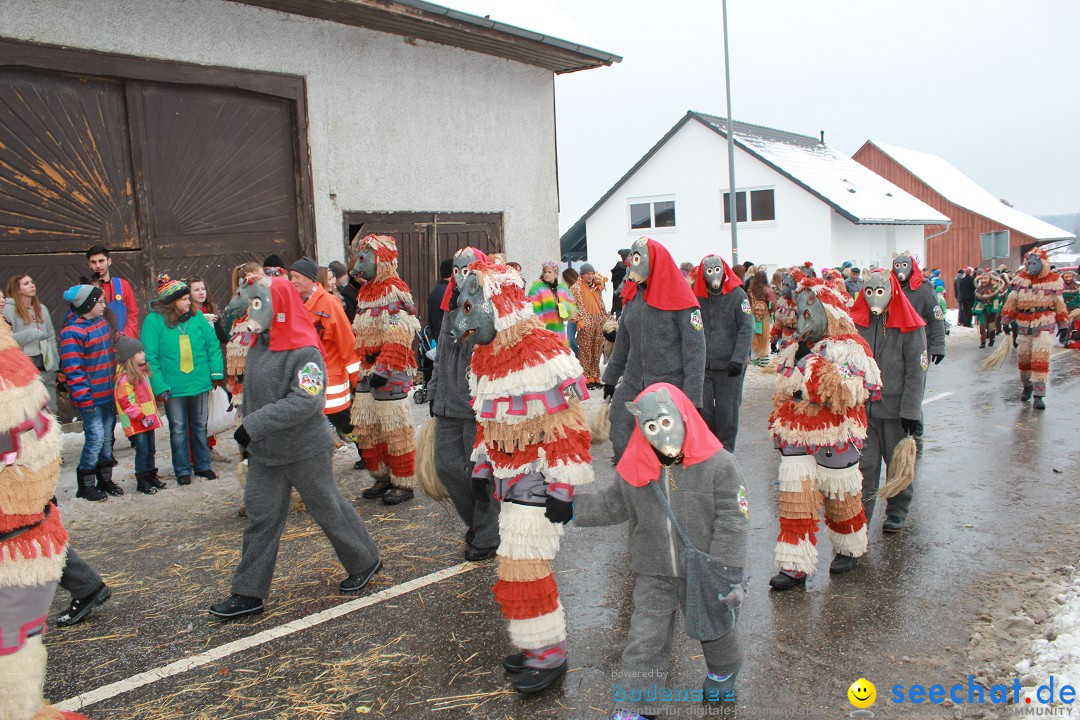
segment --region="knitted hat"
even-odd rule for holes
[[[344,263],[340,261],[333,261],[327,266],[334,274],[336,278],[344,278],[348,273],[347,269]]]
[[[314,281],[317,281],[318,269],[317,264],[311,259],[305,256],[294,263],[289,269],[298,273]]]
[[[158,294],[154,302],[164,304],[168,304],[189,294],[190,290],[187,284],[182,281],[171,279],[169,275],[162,273],[157,276]]]
[[[117,357],[118,362],[123,363],[138,353],[145,350],[144,345],[137,339],[129,337],[125,335],[121,335],[116,345]]]
[[[595,272],[595,267],[590,263],[586,262],[581,265],[579,269],[579,273],[582,274],[590,272]]]
[[[285,267],[284,261],[276,254],[270,254],[263,262],[263,267],[275,267],[284,269]]]
[[[73,286],[66,290],[63,294],[64,299],[70,303],[73,310],[76,314],[83,315],[91,311],[102,296],[103,292],[100,288],[87,284]]]
[[[629,248],[619,249],[618,253],[622,260],[626,260],[629,256],[631,252]]]

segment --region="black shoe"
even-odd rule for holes
[[[852,571],[856,565],[856,558],[852,556],[837,554],[830,565],[829,572],[834,575],[843,574]]]
[[[515,674],[511,681],[511,685],[519,692],[527,694],[536,693],[544,690],[565,674],[568,668],[568,662],[564,660],[562,664],[554,668],[546,669],[540,669],[526,668]]]
[[[185,475],[177,477],[177,484],[181,486],[186,486],[191,484],[191,475]]]
[[[112,475],[115,459],[111,463],[107,462],[99,463],[95,472],[97,483],[97,488],[112,496],[121,496],[125,493],[122,488],[112,481]]]
[[[56,626],[63,627],[71,626],[81,622],[87,618],[95,607],[107,601],[111,596],[111,589],[103,583],[95,592],[83,598],[73,599],[68,609],[56,617]]]
[[[1033,392],[1033,386],[1025,386],[1022,391],[1020,399],[1024,401],[1031,399]]]
[[[980,343],[979,348],[982,349],[986,347],[986,341],[984,338]]]
[[[515,653],[505,657],[502,664],[506,671],[512,673],[519,673],[523,671],[528,667],[525,664],[525,658],[523,653]]]
[[[781,572],[770,579],[769,584],[773,589],[780,591],[787,590],[799,586],[805,585],[807,578],[806,573],[798,573],[793,575]]]
[[[361,471],[366,469],[366,465],[362,459],[355,462],[353,466],[354,470]]]
[[[375,483],[363,491],[362,496],[365,499],[378,499],[387,493],[392,487],[392,480],[387,476],[386,478],[376,478]]]
[[[374,575],[382,569],[383,565],[381,560],[377,560],[376,564],[369,570],[363,573],[350,575],[338,585],[343,593],[350,593],[357,592],[363,589]]]
[[[92,501],[103,501],[108,499],[108,495],[96,486],[96,470],[86,470],[76,469],[78,490],[75,497],[86,499]]]
[[[395,505],[405,502],[414,498],[414,491],[409,488],[403,488],[394,486],[387,492],[383,495],[382,502],[387,505]]]
[[[203,471],[196,471],[194,474],[205,479],[210,480],[214,480],[218,478],[218,475],[211,469]]]
[[[993,348],[995,340],[995,336],[991,335],[988,341],[988,345]]]
[[[887,534],[898,533],[903,529],[906,518],[894,516],[888,516],[882,526],[882,531]]]
[[[151,495],[158,493],[158,489],[152,482],[152,473],[136,473],[137,488],[137,492],[144,494]]]
[[[1035,396],[1033,403],[1033,409],[1044,410],[1046,407],[1043,396]]]
[[[475,531],[470,527],[465,534],[464,538],[467,544],[471,545],[475,537]]]
[[[464,553],[464,557],[467,561],[476,562],[488,559],[496,555],[497,547],[485,548],[481,548],[470,545]]]
[[[209,609],[210,614],[220,618],[230,619],[262,613],[264,609],[264,600],[255,597],[232,594],[228,599],[211,605]]]

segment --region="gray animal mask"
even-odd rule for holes
[[[480,281],[474,274],[470,273],[465,276],[458,298],[457,309],[451,314],[451,338],[457,344],[470,337],[478,344],[489,344],[496,338],[495,320],[496,316],[494,305],[485,298]]]
[[[789,273],[784,273],[781,286],[781,295],[789,300],[794,301],[797,284],[793,275]]]
[[[902,285],[906,285],[911,276],[914,264],[913,258],[907,254],[900,254],[893,258],[893,271]]]
[[[1037,277],[1042,273],[1044,265],[1042,260],[1036,253],[1029,253],[1025,260],[1025,269],[1028,275],[1032,277]]]
[[[812,290],[806,289],[797,294],[797,339],[809,345],[813,345],[825,337],[828,331],[828,321],[827,312],[824,305]]]
[[[469,274],[468,266],[478,259],[474,249],[470,246],[457,251],[453,260],[453,280],[456,287],[461,288]]]
[[[630,266],[627,274],[627,278],[635,282],[642,283],[646,282],[650,273],[650,262],[647,238],[640,238],[635,241],[631,247],[630,260]]]
[[[646,440],[660,453],[670,458],[678,457],[682,450],[686,432],[685,425],[677,407],[667,389],[662,389],[644,394],[635,402],[626,402],[626,409],[636,417],[637,424]]]
[[[376,250],[371,247],[363,247],[359,252],[354,262],[351,274],[365,281],[371,281],[375,279],[377,272],[377,261]]]
[[[710,293],[717,294],[721,292],[726,276],[722,259],[717,256],[709,256],[704,259],[703,266],[707,288]]]
[[[863,291],[867,302],[872,313],[879,315],[886,311],[892,296],[891,282],[886,272],[876,271],[870,273],[865,282]]]
[[[253,331],[259,333],[268,331],[272,325],[274,314],[271,296],[271,278],[263,277],[249,284],[243,284],[227,306],[227,312],[234,317],[241,317],[246,314],[248,318],[247,322]]]

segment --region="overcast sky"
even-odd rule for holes
[[[739,120],[814,136],[824,129],[827,143],[850,155],[869,139],[940,155],[996,196],[1033,215],[1080,212],[1080,0],[729,0],[733,116]],[[556,77],[560,198],[560,231],[565,231],[689,109],[725,116],[721,0],[546,0],[554,3],[600,49],[624,56],[621,64]]]

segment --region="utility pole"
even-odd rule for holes
[[[727,0],[722,1],[723,25],[724,55],[727,110],[727,137],[729,184],[728,201],[731,235],[731,243],[732,265],[738,264],[737,223],[737,212],[733,128],[728,33],[727,6]]]

